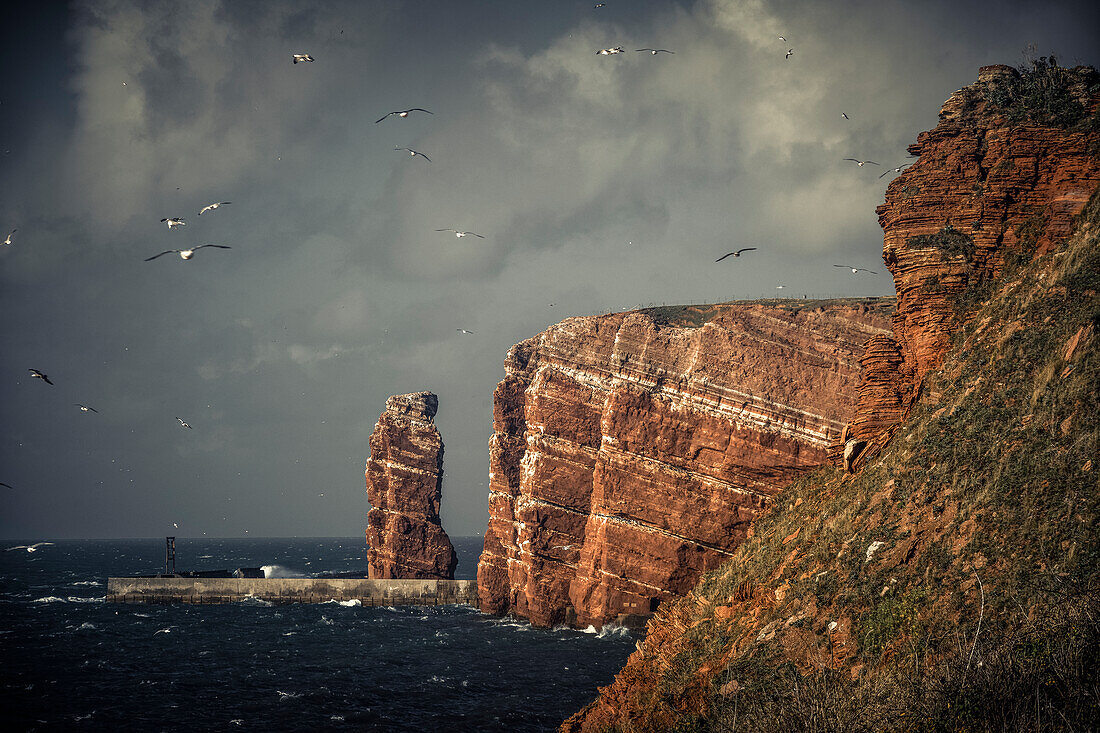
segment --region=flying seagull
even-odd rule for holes
[[[24,549],[28,552],[35,552],[38,547],[45,546],[53,545],[55,543],[49,542],[41,542],[30,545],[23,545],[6,548],[6,551],[10,551],[15,550]]]
[[[182,427],[189,429],[193,428],[186,422],[181,418],[177,416],[176,418]]]
[[[186,224],[185,219],[178,217],[173,217],[169,218],[164,218],[159,221],[165,222],[170,230],[177,226],[185,226]]]
[[[37,378],[41,379],[48,384],[53,385],[53,383],[46,374],[39,371],[35,369],[29,369],[30,375],[33,378]]]
[[[778,38],[785,43],[787,42],[787,40],[783,35],[779,35]]]
[[[15,488],[6,483],[2,482],[0,482],[0,486],[15,490],[13,489]]]
[[[755,250],[758,248],[752,247],[747,248],[743,248],[733,252],[730,252],[717,259],[715,262],[719,262],[731,256],[736,257],[740,257],[742,252],[747,251]]]
[[[839,264],[835,264],[832,266],[836,267],[850,269],[852,274],[855,274],[859,272],[867,272],[871,274],[877,274],[877,272],[869,270],[869,269],[853,267],[849,265]]]
[[[2,245],[12,245],[12,237],[17,230],[18,229],[13,229],[7,236],[7,238],[3,241]]]
[[[308,53],[302,53],[300,54],[296,53],[292,55],[294,65],[300,62],[314,62],[314,58]]]
[[[903,169],[911,165],[911,163],[906,163],[887,170],[879,176],[881,178],[888,174],[892,172],[896,173],[900,173]]]
[[[414,157],[419,156],[424,157],[427,161],[431,162],[429,157],[421,152],[405,147],[397,147],[395,146],[394,150],[401,150],[409,152],[410,156]]]
[[[99,411],[89,406],[78,403],[73,403],[83,412],[93,412],[97,413]]]
[[[866,164],[881,165],[876,162],[869,160],[859,160],[851,158],[846,158],[845,161],[851,161],[857,163],[857,167],[862,167]]]
[[[413,111],[419,111],[430,114],[435,114],[428,110],[421,108],[411,108],[406,110],[389,112],[381,118],[375,121],[375,124],[379,123],[391,116],[395,115],[401,118],[405,118]]]
[[[463,334],[473,334],[473,332],[469,330],[462,328],[456,328],[456,330]]]
[[[468,236],[474,236],[480,238],[485,238],[484,236],[473,232],[467,231],[461,231],[453,229],[438,229],[434,231],[441,232],[453,232],[456,237],[460,238]]]
[[[665,49],[660,49],[644,48],[642,49],[636,49],[637,52],[650,52],[652,56],[660,53],[665,53],[674,54],[675,52]]]
[[[795,49],[791,48],[785,53],[785,59],[789,59],[793,54],[794,50]]]
[[[848,115],[844,112],[842,112],[841,115],[843,119],[848,120],[850,119]]]
[[[624,50],[622,46],[617,47],[609,48],[599,50],[595,53],[598,55],[611,55],[624,53]]]
[[[164,251],[144,260],[150,261],[166,254],[178,253],[183,260],[190,260],[198,249],[209,247],[228,249],[232,247],[223,245],[211,244],[205,244],[189,249],[172,249]]]
[[[205,212],[209,210],[215,210],[221,206],[230,204],[233,202],[226,201],[222,202],[218,202],[207,205],[202,208],[199,213],[200,216]]]

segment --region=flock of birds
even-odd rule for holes
[[[217,249],[232,249],[227,245],[207,243],[191,247],[168,249],[146,258],[147,262],[171,254],[178,254],[183,261],[191,260],[199,250],[208,248]],[[433,111],[420,107],[412,107],[386,113],[373,122],[378,125],[391,117],[405,119],[414,113],[434,115]],[[472,237],[485,239],[484,235],[473,231],[451,228],[437,228],[436,232],[452,233],[456,238]],[[179,215],[160,219],[170,231],[186,227],[186,220]],[[738,259],[746,252],[757,251],[758,247],[744,247],[719,256],[715,263],[731,258]],[[621,45],[596,50],[596,56],[611,56],[625,54],[625,48]],[[647,47],[635,49],[636,53],[647,53],[652,56],[663,54],[674,55],[675,51],[664,48]],[[419,157],[430,163],[432,159],[421,151],[408,147],[395,146],[393,150],[407,152],[412,158]],[[199,216],[233,203],[229,201],[216,201],[202,207],[198,212]],[[860,273],[879,274],[867,268],[844,264],[833,264],[837,268],[849,269],[853,276]],[[292,64],[316,62],[314,57],[309,53],[292,53]],[[49,385],[55,384],[46,373],[33,368],[28,370],[31,378],[38,379]],[[845,162],[854,162],[859,169],[867,165],[882,166],[876,161],[845,157]],[[900,173],[912,163],[905,163],[886,169],[878,178],[884,177],[892,172]],[[52,544],[47,541],[31,545],[23,545],[6,549],[24,549],[33,553],[38,547]],[[783,58],[790,60],[795,50],[781,34],[778,38],[787,48]],[[83,413],[99,413],[95,408],[83,403],[73,403]],[[12,245],[14,236],[19,229],[12,229],[0,245]],[[182,418],[175,416],[180,428],[192,429],[191,425]],[[455,328],[462,335],[471,335],[475,332],[465,328]],[[840,112],[843,120],[851,120],[847,112]],[[606,3],[598,3],[593,7],[600,9],[605,7]],[[0,481],[0,486],[11,489],[10,485]],[[783,289],[785,285],[777,285],[775,289]]]

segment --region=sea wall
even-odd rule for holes
[[[399,580],[276,578],[251,579],[245,578],[108,578],[106,601],[123,603],[221,603],[260,600],[278,603],[317,603],[358,600],[364,605],[382,606],[405,605],[444,605],[476,602],[476,582],[468,580],[445,580],[411,579]]]

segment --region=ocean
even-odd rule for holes
[[[105,603],[106,577],[157,573],[164,567],[164,540],[70,540],[36,548],[0,551],[0,708],[10,730],[209,730],[550,731],[595,697],[598,686],[609,684],[637,642],[624,630],[542,630],[516,620],[486,616],[466,606],[373,608],[335,603],[279,605],[256,602],[221,605],[126,605]],[[176,539],[178,569],[196,570],[267,566],[270,574],[293,577],[366,570],[364,538],[182,539]],[[460,561],[456,578],[475,578],[481,537],[454,538]],[[3,548],[31,542],[6,541]]]

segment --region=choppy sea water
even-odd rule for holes
[[[636,642],[622,630],[600,633],[536,629],[520,621],[490,617],[464,606],[371,608],[337,603],[272,606],[262,602],[221,605],[125,605],[104,603],[107,577],[158,573],[164,566],[163,539],[59,541],[30,553],[24,550],[0,551],[0,709],[10,730],[242,730],[531,731],[551,730],[594,697],[598,686],[610,683]],[[191,570],[268,566],[276,574],[308,576],[365,569],[365,547],[362,539],[297,539],[177,540],[177,568]],[[481,538],[456,538],[460,561],[456,578],[474,578]],[[9,540],[1,549],[29,542]]]

